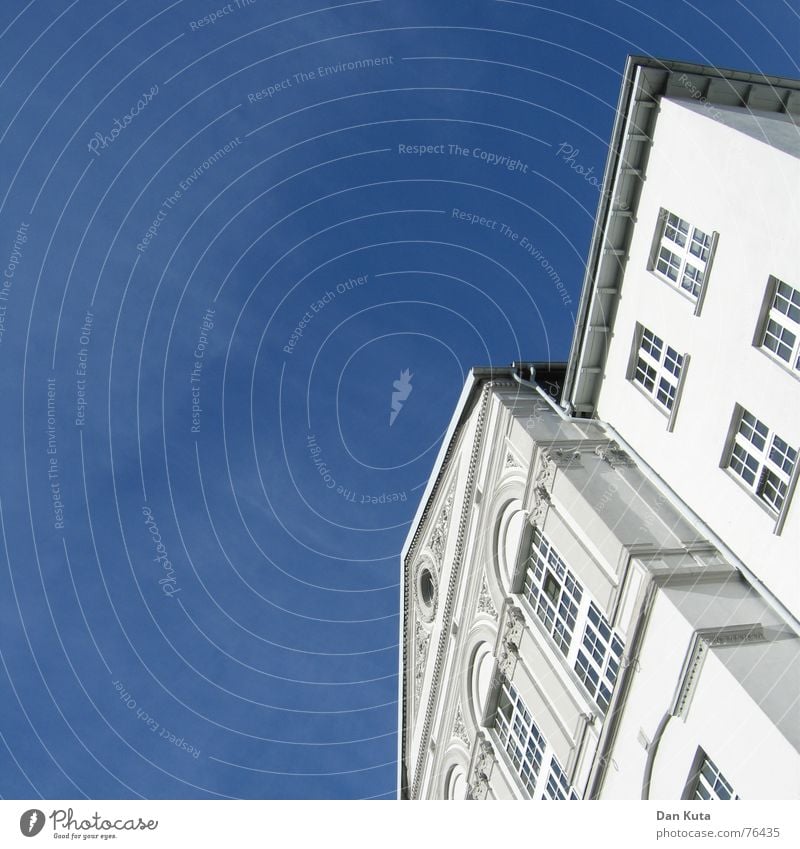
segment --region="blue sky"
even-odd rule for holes
[[[0,796],[7,798],[391,798],[395,792],[399,551],[467,372],[471,365],[567,357],[592,222],[625,58],[632,52],[796,77],[797,5],[779,2],[456,2],[381,0],[327,6],[322,2],[75,1],[4,0],[0,14],[0,263],[0,392],[4,411],[0,498]]]

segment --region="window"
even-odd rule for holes
[[[647,328],[638,325],[634,343],[636,349],[631,378],[642,387],[647,394],[651,396],[662,409],[668,413],[672,411],[679,393],[680,381],[684,368],[685,356],[680,354]]]
[[[739,799],[728,782],[717,767],[708,756],[704,756],[701,762],[696,784],[692,798],[703,800],[726,800]]]
[[[787,442],[768,428],[766,424],[744,409],[737,406],[734,416],[735,428],[728,466],[769,508],[780,514],[784,505],[797,458],[797,450],[789,446]]]
[[[510,763],[530,797],[554,800],[579,798],[552,749],[536,724],[527,706],[517,690],[504,676],[501,680],[498,705],[495,722],[495,733],[501,746],[507,753]],[[542,765],[550,763],[546,774],[542,769]]]
[[[523,592],[547,631],[552,636],[563,655],[568,654],[583,592],[576,578],[537,526],[533,533],[531,552],[525,577]]]
[[[513,767],[529,794],[533,796],[543,760],[546,746],[545,739],[533,720],[532,716],[516,689],[507,679],[503,678],[500,692],[495,724],[495,729],[498,739],[508,755]]]
[[[573,668],[589,695],[604,713],[607,711],[620,666],[624,647],[622,640],[613,631],[604,615],[538,527],[534,527],[531,544],[531,554],[527,565],[523,593],[538,618],[564,657],[568,668]],[[573,639],[573,633],[583,625],[582,642]]]
[[[575,662],[575,670],[589,692],[603,712],[607,711],[620,666],[623,652],[623,642],[612,630],[608,622],[595,604],[591,602],[589,608],[582,644]]]
[[[579,798],[576,792],[570,785],[566,775],[554,754],[551,759],[550,768],[545,789],[541,799],[554,800],[575,800]]]
[[[654,247],[652,267],[659,276],[688,294],[691,298],[699,303],[709,271],[715,240],[714,235],[707,233],[670,211],[661,209]]]
[[[769,309],[759,344],[796,371],[800,371],[800,291],[775,278],[771,278],[768,294]]]

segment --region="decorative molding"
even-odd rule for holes
[[[686,661],[680,685],[677,692],[671,712],[672,716],[685,718],[695,692],[705,660],[711,648],[762,642],[766,640],[762,625],[758,623],[700,630],[696,633]]]
[[[558,447],[560,448],[551,449],[547,451],[548,458],[554,463],[555,467],[564,470],[579,468],[583,468],[581,460],[581,451],[577,448],[572,448]]]
[[[530,513],[530,522],[535,525],[541,528],[543,526],[545,517],[549,508],[552,504],[549,491],[543,486],[536,486],[534,490],[534,506]]]
[[[415,622],[414,643],[414,680],[415,705],[418,709],[427,660],[430,637],[430,633],[423,628],[418,621]]]
[[[524,618],[522,612],[516,607],[509,605],[505,619],[504,630],[498,653],[498,666],[499,670],[507,680],[511,681],[519,656],[519,647],[524,631]]]
[[[482,578],[480,591],[477,606],[477,614],[488,614],[496,621],[498,617],[498,613],[494,604],[490,593],[488,589],[485,573]]]
[[[470,742],[463,717],[460,700],[457,705],[453,726],[453,736],[462,742],[468,749],[470,746]]]
[[[435,556],[437,564],[441,566],[447,540],[450,520],[455,493],[455,483],[453,483],[449,492],[440,511],[431,533],[429,541],[429,546]]]
[[[494,750],[490,742],[480,735],[476,742],[476,747],[468,790],[467,798],[473,800],[485,800],[488,794],[490,777],[496,760]]]
[[[509,449],[506,452],[504,463],[504,469],[520,469],[521,465],[519,462]]]
[[[434,620],[438,603],[439,575],[435,565],[428,559],[424,558],[417,563],[413,574],[414,590],[414,595],[416,603],[416,609],[419,616],[425,623],[430,623]],[[429,573],[432,585],[432,590],[433,596],[430,604],[426,604],[422,594],[420,573],[424,570]]]
[[[699,632],[702,639],[711,647],[735,645],[746,643],[756,643],[766,641],[762,625],[758,623],[744,625],[723,627]]]
[[[595,449],[595,454],[610,465],[614,469],[621,467],[626,467],[635,466],[633,459],[624,451],[622,450],[617,442],[612,441],[604,445],[598,445]]]
[[[547,491],[551,491],[554,480],[556,468],[556,464],[549,450],[545,449],[540,451],[539,458],[539,467],[535,477],[534,484],[536,489],[543,489]]]
[[[580,456],[579,451],[559,449],[539,449],[538,468],[533,481],[532,489],[534,502],[529,518],[530,522],[534,525],[542,527],[548,510],[552,505],[551,494],[557,468],[566,468],[575,462],[580,463]]]
[[[464,493],[446,594],[443,600],[442,623],[432,670],[430,697],[426,706],[419,746],[413,771],[409,779],[409,799],[418,798],[424,770],[427,741],[430,735],[436,699],[444,661],[445,650],[449,639],[450,624],[466,538],[466,532],[475,491],[478,461],[486,422],[486,414],[491,388],[488,384],[484,388],[476,415],[474,435],[466,478],[464,482]],[[416,532],[406,560],[406,567],[415,559],[419,536]],[[513,386],[513,381],[491,381],[492,386],[505,385]],[[448,451],[443,464],[448,463],[452,454]],[[408,609],[404,606],[404,619],[407,623]],[[403,747],[408,744],[404,735]]]

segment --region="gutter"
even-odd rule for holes
[[[585,272],[576,320],[576,324],[569,356],[562,395],[562,403],[570,405],[570,397],[575,386],[578,365],[586,331],[590,303],[594,292],[593,283],[600,258],[602,243],[609,217],[612,201],[611,192],[623,146],[623,134],[627,121],[636,70],[643,61],[643,57],[629,56],[626,62],[623,83],[621,87],[603,180],[600,199],[591,241],[588,261]]]

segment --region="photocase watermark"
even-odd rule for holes
[[[96,811],[90,817],[77,819],[72,807],[65,809],[54,809],[47,817],[41,809],[29,809],[21,815],[19,824],[22,836],[33,837],[39,834],[45,826],[47,818],[51,820],[53,837],[74,840],[98,839],[105,840],[115,839],[118,831],[156,830],[159,824],[158,820],[145,820],[140,817],[124,819],[123,818],[111,819],[106,818]]]
[[[121,700],[130,710],[135,711],[137,718],[146,724],[150,731],[190,755],[195,759],[199,758],[200,750],[187,743],[185,739],[174,734],[164,727],[139,706],[136,701],[126,689],[123,683],[117,680],[112,682]]]
[[[400,374],[400,378],[392,383],[394,390],[391,397],[391,408],[389,420],[390,427],[392,426],[412,391],[413,387],[411,383],[412,374],[409,369],[404,369]]]
[[[20,830],[23,835],[29,837],[36,836],[43,828],[45,824],[45,817],[44,812],[38,809],[29,809],[22,814],[20,818]]]
[[[237,136],[216,151],[197,166],[193,171],[180,181],[175,191],[162,201],[157,214],[137,245],[137,249],[140,253],[144,253],[158,233],[169,213],[188,191],[211,167],[241,144],[241,139]]]
[[[167,217],[169,212],[181,198],[182,192],[178,189],[163,201],[156,216],[137,245],[137,249],[140,253],[144,253],[153,239],[157,236],[160,228],[164,221]]]
[[[198,337],[193,353],[194,357],[193,367],[190,376],[191,404],[191,420],[190,433],[200,433],[200,422],[202,410],[200,400],[201,375],[205,360],[205,355],[209,341],[210,333],[214,326],[215,310],[209,307],[205,312],[202,319]]]
[[[594,174],[594,166],[585,167],[578,160],[581,150],[566,142],[562,142],[556,151],[556,155],[575,172],[591,185],[598,189],[601,194],[609,194],[602,191],[602,180],[597,178]]]
[[[9,258],[0,283],[0,345],[2,342],[6,327],[7,304],[17,271],[17,267],[22,257],[22,249],[28,238],[27,232],[29,226],[26,222],[21,222],[16,232]]]
[[[479,226],[498,233],[516,244],[537,261],[553,283],[565,307],[572,304],[572,299],[558,272],[545,256],[528,237],[519,233],[507,224],[497,219],[492,219],[474,212],[453,208],[450,216],[457,220],[466,222],[473,226]]]
[[[595,511],[598,513],[602,512],[608,504],[612,501],[619,491],[619,489],[613,480],[605,489],[594,506]]]
[[[529,165],[523,161],[507,154],[495,151],[489,151],[479,147],[471,148],[456,143],[412,144],[398,143],[398,154],[420,157],[429,156],[446,156],[476,159],[490,166],[504,168],[510,172],[529,173]]]
[[[236,148],[241,144],[241,139],[237,136],[216,151],[197,166],[192,172],[179,182],[179,189],[184,192],[188,191],[195,182],[217,162]]]
[[[370,504],[383,504],[408,501],[406,491],[398,492],[384,492],[376,495],[364,493],[353,490],[342,484],[338,483],[323,457],[323,451],[314,434],[308,433],[307,438],[307,448],[312,461],[325,487],[351,503]]]
[[[685,74],[681,74],[678,80],[681,84],[691,92],[692,98],[701,102],[704,107],[708,110],[711,117],[718,120],[721,116],[722,112],[714,107],[691,80]]]
[[[558,272],[548,259],[527,236],[518,234],[504,223],[501,227],[500,233],[516,243],[539,264],[553,283],[561,299],[564,306],[570,306],[572,300]]]
[[[322,296],[311,303],[288,338],[287,344],[283,346],[283,351],[287,354],[291,355],[301,339],[306,329],[313,319],[319,313],[338,296],[358,288],[367,283],[369,275],[359,275],[338,283],[333,290],[327,290]]]
[[[80,331],[79,341],[80,347],[77,356],[77,364],[75,372],[76,378],[76,414],[74,422],[76,426],[81,427],[85,425],[85,411],[87,403],[87,391],[86,387],[87,381],[88,351],[93,327],[94,315],[91,310],[87,310],[84,317],[84,321]]]
[[[101,151],[106,149],[114,143],[124,129],[129,126],[138,115],[143,111],[159,92],[158,84],[154,84],[148,91],[144,92],[135,105],[120,119],[115,117],[114,125],[107,134],[96,132],[87,145],[89,151],[97,157],[101,156]]]
[[[371,57],[350,61],[341,61],[331,65],[318,66],[314,68],[296,72],[279,80],[273,82],[261,89],[247,94],[248,103],[256,103],[260,101],[270,99],[281,92],[304,84],[344,73],[393,65],[394,57],[390,55],[386,56]]]
[[[47,378],[47,389],[47,473],[53,512],[53,520],[54,530],[64,530],[64,507],[61,496],[60,469],[58,459],[56,428],[56,383],[55,378]]]
[[[657,521],[662,521],[661,509],[668,503],[667,497],[661,492],[659,492],[655,502],[651,505],[638,529],[644,534],[649,536],[654,533],[653,527]]]
[[[257,0],[234,0],[228,4],[200,18],[189,22],[189,30],[194,32],[204,27],[213,25],[219,20],[237,11],[255,4]]]
[[[145,524],[150,534],[156,550],[154,561],[161,564],[165,575],[158,581],[165,595],[171,597],[181,591],[177,584],[174,570],[165,547],[157,524],[149,507],[143,505],[142,512],[145,519]]]

